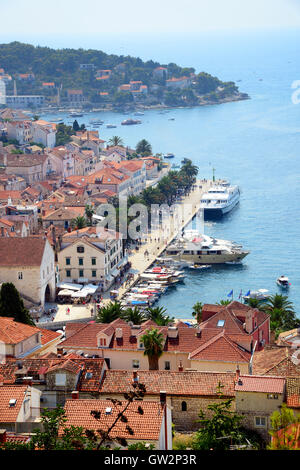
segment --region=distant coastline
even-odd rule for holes
[[[141,111],[154,110],[160,110],[165,111],[175,109],[188,109],[200,107],[205,106],[209,106],[223,104],[233,102],[241,101],[251,99],[251,97],[246,93],[238,93],[231,96],[224,97],[217,100],[200,100],[198,104],[186,106],[170,106],[162,104],[152,105],[147,105],[140,103],[133,105],[135,106],[125,107],[121,108],[108,105],[104,107],[95,107],[91,106],[91,108],[87,110],[79,106],[75,108],[74,106],[70,107],[71,106],[50,107],[38,109],[34,111],[50,114],[48,113],[64,113],[71,112],[75,110],[84,114],[92,112],[115,112],[128,113]]]

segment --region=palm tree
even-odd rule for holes
[[[216,304],[218,305],[225,306],[231,303],[231,300],[221,300]]]
[[[145,315],[139,308],[135,306],[134,308],[128,308],[122,313],[122,317],[125,321],[129,322],[130,321],[135,325],[139,325],[145,321],[146,320],[146,316]]]
[[[195,302],[197,303],[193,306],[193,310],[192,314],[195,318],[196,316],[197,323],[201,323],[202,319],[202,312],[203,304],[200,302]]]
[[[92,224],[92,218],[94,213],[94,209],[90,205],[86,204],[85,209],[85,214],[89,222],[90,227]]]
[[[261,305],[260,309],[264,311],[270,315],[270,329],[275,332],[276,338],[280,332],[285,331],[299,327],[300,320],[296,316],[292,303],[288,301],[288,297],[280,294],[276,294],[269,297],[268,301]]]
[[[151,144],[145,139],[143,139],[137,143],[136,149],[136,153],[141,155],[143,156],[147,156],[152,154],[152,149]]]
[[[106,306],[101,307],[98,309],[98,313],[96,318],[96,322],[99,323],[110,323],[118,318],[121,318],[123,314],[123,309],[120,303],[118,302],[111,302]]]
[[[79,216],[74,219],[71,220],[71,227],[74,229],[78,229],[78,230],[83,228],[86,227],[86,221],[85,217],[81,216]]]
[[[118,136],[113,136],[109,139],[108,143],[112,146],[122,146],[124,145],[123,142],[122,138]]]
[[[164,339],[163,334],[159,332],[156,328],[151,328],[144,333],[140,338],[140,342],[142,342],[144,346],[145,350],[144,351],[144,355],[148,357],[149,365],[149,370],[159,370],[159,359],[163,353],[164,343]]]
[[[165,308],[161,307],[148,307],[146,310],[146,314],[147,318],[155,322],[157,325],[161,326],[165,326],[173,322],[174,318],[169,317],[166,313],[167,312]]]

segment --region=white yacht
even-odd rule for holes
[[[230,211],[238,204],[240,196],[240,191],[237,185],[232,186],[226,181],[218,181],[205,193],[202,196],[200,203],[200,209],[204,209],[204,216],[222,216]]]
[[[222,264],[231,261],[240,261],[249,254],[249,251],[244,250],[241,245],[229,241],[217,239],[201,234],[196,230],[187,230],[170,245],[166,249],[166,256],[171,257],[176,260],[191,262],[198,265],[203,264],[203,265]]]

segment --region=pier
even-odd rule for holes
[[[172,217],[170,216],[168,220],[164,219],[164,226],[172,227],[173,229],[167,235],[161,224],[156,230],[144,235],[145,239],[139,247],[139,250],[130,254],[128,258],[131,263],[131,270],[135,273],[133,279],[126,282],[118,288],[118,296],[116,300],[121,300],[124,296],[139,279],[141,273],[148,269],[163,252],[166,248],[174,239],[190,222],[198,212],[200,208],[200,201],[203,194],[208,190],[212,183],[212,181],[206,180],[205,181],[197,180],[189,195],[183,197],[182,200],[176,203],[179,206],[184,207],[188,210],[182,211],[182,219],[176,222],[176,227],[174,227],[174,222]],[[104,294],[104,301],[108,302],[107,296]],[[148,252],[148,257],[144,254]]]

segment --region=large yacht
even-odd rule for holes
[[[200,203],[200,209],[204,209],[204,216],[222,216],[230,211],[238,204],[240,196],[240,192],[239,187],[235,185],[231,186],[228,181],[219,181],[212,185],[207,192],[203,194]]]
[[[166,250],[166,256],[171,257],[176,260],[177,260],[195,263],[198,265],[204,265],[221,264],[231,262],[240,262],[243,258],[249,254],[249,251],[244,250],[241,245],[229,241],[217,239],[201,234],[196,230],[188,230],[183,233],[181,237],[177,238]]]

